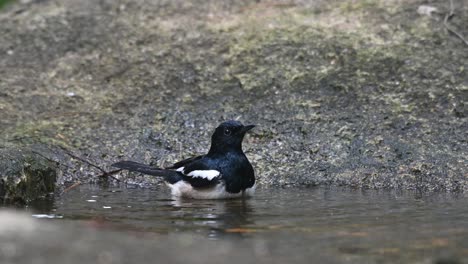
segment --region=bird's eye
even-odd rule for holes
[[[229,129],[227,127],[224,131],[224,134],[228,136],[231,135],[232,131]]]

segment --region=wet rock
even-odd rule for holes
[[[46,197],[54,192],[55,188],[55,184],[57,177],[57,164],[49,161],[27,149],[20,149],[2,148],[0,151],[0,200],[10,203],[15,203],[24,204],[37,199]]]

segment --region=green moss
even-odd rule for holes
[[[63,122],[60,121],[40,120],[39,121],[27,122],[21,124],[15,127],[11,127],[6,131],[7,139],[11,141],[20,142],[23,144],[27,144],[42,143],[50,145],[55,145],[63,147],[69,148],[73,143],[67,141],[63,139],[64,135],[63,134],[67,135],[66,127]]]
[[[57,179],[55,164],[49,161],[35,157],[30,156],[27,160],[27,164],[24,171],[26,176],[25,187],[25,196],[29,199],[41,196],[45,194],[53,193],[55,187],[56,177]]]
[[[9,3],[15,1],[13,0],[0,0],[0,9],[7,5]]]
[[[28,151],[21,151],[19,152],[13,151],[14,154],[1,155],[4,159],[1,165],[2,176],[1,174],[1,198],[9,202],[19,203],[24,204],[37,199],[42,198],[54,192],[55,188],[55,184],[57,177],[57,165],[39,156]]]
[[[340,5],[341,10],[345,11],[346,12],[354,12],[360,10],[367,10],[378,7],[380,3],[380,1],[372,0],[362,0],[360,1],[346,1]]]
[[[229,57],[231,61],[228,72],[237,78],[245,91],[270,89],[274,86],[290,87],[294,89],[313,89],[321,87],[328,87],[337,91],[348,93],[366,85],[378,85],[384,80],[395,78],[399,79],[399,70],[404,64],[404,57],[410,54],[409,49],[402,45],[392,45],[380,46],[372,45],[372,38],[367,42],[363,41],[363,36],[355,33],[331,32],[324,32],[313,28],[295,25],[291,25],[286,29],[278,28],[265,30],[255,29],[248,31],[236,38],[236,42],[230,48]]]

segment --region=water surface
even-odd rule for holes
[[[202,201],[198,200],[172,200],[164,187],[151,189],[131,188],[107,188],[83,185],[56,198],[53,203],[38,204],[28,209],[29,214],[41,218],[40,223],[62,226],[75,234],[68,236],[61,231],[65,240],[75,239],[84,241],[96,258],[100,258],[102,252],[108,252],[107,263],[126,263],[131,260],[157,260],[176,263],[196,260],[202,263],[237,263],[241,262],[252,263],[468,263],[468,211],[466,195],[457,194],[423,194],[415,192],[356,190],[343,188],[265,189],[258,190],[255,197],[245,200]],[[24,251],[29,253],[28,247],[39,247],[23,244]],[[78,254],[77,262],[82,260],[76,250],[72,254]]]

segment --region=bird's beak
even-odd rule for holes
[[[245,133],[255,127],[255,125],[246,125],[248,126],[244,126],[241,131],[243,132],[241,133]]]

